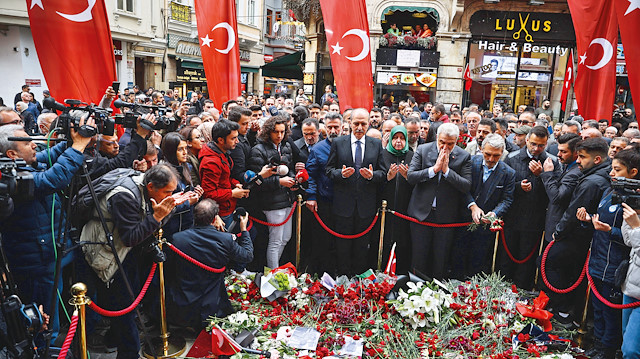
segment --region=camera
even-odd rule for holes
[[[34,197],[34,190],[35,188],[33,176],[27,171],[19,171],[17,167],[26,167],[27,165],[25,161],[20,159],[15,160],[4,157],[0,157],[0,207],[7,202],[9,197],[13,198],[15,201],[22,202],[32,200]]]
[[[175,131],[179,125],[175,119],[175,118],[166,115],[170,110],[169,108],[162,106],[138,104],[134,103],[129,103],[118,99],[114,101],[113,105],[117,108],[129,108],[131,111],[121,115],[116,115],[115,123],[121,125],[125,128],[137,129],[137,120],[139,116],[151,113],[155,115],[157,121],[155,125],[152,122],[145,119],[141,119],[140,123],[142,127],[150,131],[159,130]]]
[[[624,177],[615,177],[612,182],[612,187],[614,191],[612,195],[611,204],[618,204],[625,203],[631,207],[635,209],[640,209],[640,193],[637,192],[640,188],[640,180],[633,179],[629,179]]]
[[[67,106],[57,102],[51,98],[44,99],[47,107],[59,111],[63,113],[59,116],[58,127],[55,132],[61,133],[70,138],[70,124],[73,123],[73,127],[77,130],[80,135],[84,137],[92,137],[98,134],[102,134],[112,136],[115,132],[114,120],[111,117],[111,109],[104,109],[93,104],[89,105],[79,100],[73,99],[67,99],[64,101]],[[94,115],[95,123],[95,127],[85,124],[80,127],[80,121]]]

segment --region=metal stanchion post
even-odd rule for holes
[[[496,234],[494,245],[493,257],[492,262],[491,272],[494,273],[495,273],[495,269],[496,263],[497,253],[499,241],[499,238],[501,231],[497,231]]]
[[[84,283],[79,282],[73,285],[70,290],[72,297],[68,303],[76,307],[78,311],[79,331],[80,359],[87,359],[87,352],[86,321],[86,305],[90,303],[90,298],[86,297],[87,288]]]
[[[163,266],[163,262],[158,263],[159,282],[161,321],[161,332],[159,337],[156,337],[151,340],[151,344],[154,348],[145,348],[144,352],[144,356],[148,358],[154,358],[153,353],[158,353],[156,358],[173,358],[182,354],[186,347],[186,343],[185,339],[179,336],[171,336],[167,329],[166,312],[166,299],[164,275]],[[163,231],[161,228],[158,233],[159,242],[158,243],[159,248],[162,249]]]
[[[382,263],[383,248],[384,240],[385,225],[387,206],[387,202],[386,200],[382,200],[382,209],[380,231],[379,243],[378,254],[378,271],[382,270],[381,269]]]
[[[577,342],[578,346],[584,349],[583,347],[585,340],[584,340],[588,332],[587,324],[587,320],[588,308],[591,290],[591,288],[587,283],[587,290],[585,298],[585,302],[581,320],[580,327],[578,330],[578,337]]]
[[[296,238],[296,268],[299,269],[300,263],[300,258],[301,236],[301,215],[303,198],[302,195],[298,194],[297,199],[297,210],[296,208],[297,214],[296,212],[297,217]]]
[[[545,237],[545,231],[543,231],[540,245],[539,250],[539,257],[541,256],[543,249],[545,241],[544,239]],[[538,286],[539,270],[540,270],[539,266],[536,266],[536,272],[534,282],[534,291]]]

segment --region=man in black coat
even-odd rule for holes
[[[334,184],[333,210],[337,232],[344,234],[351,234],[360,233],[368,227],[373,219],[379,206],[376,202],[377,190],[385,182],[387,169],[382,164],[382,145],[380,140],[365,136],[369,121],[369,112],[363,108],[354,109],[351,115],[351,135],[339,137],[332,141],[330,152],[326,167],[326,174]],[[336,244],[338,263],[338,273],[351,275],[363,273],[368,267],[372,265],[371,261],[374,255],[369,256],[369,247],[374,248],[369,242],[370,235],[368,233],[353,240],[338,238]]]
[[[174,234],[172,244],[178,249],[202,263],[214,268],[221,268],[226,266],[231,262],[247,263],[253,260],[253,245],[247,228],[248,214],[240,218],[240,226],[241,234],[238,238],[233,234],[218,231],[212,224],[218,212],[218,206],[216,202],[210,199],[204,199],[194,207],[194,227]],[[168,312],[171,316],[170,320],[179,325],[202,329],[206,327],[205,322],[209,316],[224,317],[232,313],[232,309],[224,283],[224,273],[212,273],[189,263],[183,263],[175,266],[175,283],[170,283],[168,288],[171,308]],[[185,261],[181,258],[172,258],[176,261]]]
[[[494,217],[503,218],[513,202],[513,196],[515,185],[515,171],[500,160],[505,147],[505,140],[498,134],[488,134],[481,146],[482,154],[471,157],[472,177],[471,191],[466,195],[466,205],[470,212],[470,219],[477,224],[489,222],[483,218],[486,214]],[[495,234],[487,229],[480,228],[473,232],[468,232],[466,239],[462,244],[463,255],[468,257],[463,261],[466,265],[465,277],[474,275],[481,272],[489,273],[491,260],[492,246]]]
[[[504,162],[516,171],[516,183],[513,203],[505,218],[505,239],[510,253],[518,260],[523,260],[531,253],[537,251],[544,230],[547,205],[549,201],[541,175],[543,171],[543,163],[550,157],[553,164],[555,176],[559,176],[561,170],[556,158],[545,151],[549,134],[546,128],[541,126],[537,126],[532,128],[526,138],[526,145],[518,151],[510,153]],[[502,247],[500,266],[502,274],[513,280],[518,287],[526,289],[532,289],[535,272],[535,255],[522,264],[517,264],[511,260]]]
[[[440,224],[460,222],[464,213],[463,198],[469,192],[471,185],[471,170],[470,155],[456,144],[459,134],[459,128],[453,123],[442,123],[437,130],[437,140],[418,147],[412,159],[408,172],[408,181],[411,185],[415,185],[408,209],[408,215],[422,221]],[[412,253],[412,268],[425,274],[441,279],[448,277],[448,263],[456,232],[456,228],[440,228],[411,223]],[[433,265],[429,271],[429,263]]]
[[[578,155],[577,164],[583,175],[578,181],[568,206],[556,226],[553,235],[555,242],[548,255],[546,266],[547,277],[552,285],[559,288],[566,288],[570,286],[576,281],[585,262],[593,234],[593,227],[584,225],[577,218],[576,213],[579,208],[585,208],[588,214],[596,213],[603,193],[610,187],[610,178],[611,162],[608,156],[608,144],[601,138],[589,138],[579,142],[576,148]],[[571,322],[567,319],[571,312],[577,314],[582,313],[578,307],[583,304],[583,300],[578,300],[583,294],[577,290],[563,295],[555,295],[551,296],[553,308],[558,314],[558,320],[562,323]]]

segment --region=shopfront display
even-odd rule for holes
[[[539,107],[544,99],[551,99],[552,108],[558,108],[566,66],[570,53],[575,46],[575,37],[570,15],[566,14],[483,11],[472,14],[470,26],[472,37],[469,47],[468,62],[473,83],[467,97],[468,103],[476,103],[491,110],[498,104],[504,109],[515,109],[521,105]],[[558,118],[560,111],[554,111],[554,117]]]

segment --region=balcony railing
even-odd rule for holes
[[[187,5],[179,4],[180,3],[170,2],[170,11],[171,17],[170,15],[171,20],[187,23],[191,24],[191,7]]]

